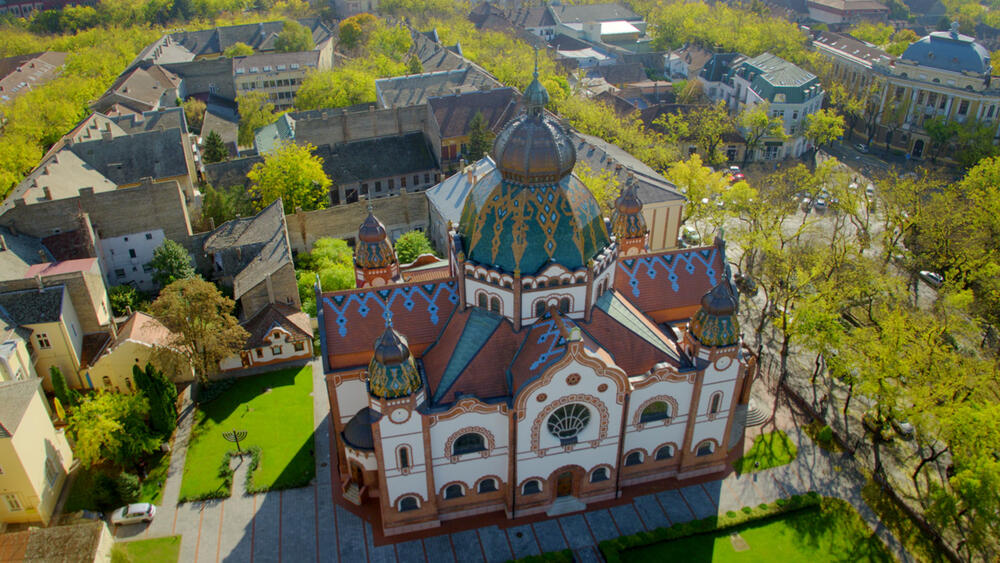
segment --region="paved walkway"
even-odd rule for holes
[[[119,530],[119,537],[143,538],[182,534],[181,562],[256,561],[343,561],[349,563],[438,562],[457,561],[496,562],[567,548],[573,549],[579,561],[603,561],[596,545],[606,539],[705,517],[811,491],[848,500],[903,563],[913,561],[861,500],[860,491],[864,480],[854,468],[852,459],[818,449],[801,431],[788,411],[779,408],[772,424],[785,430],[800,449],[797,459],[788,465],[742,476],[731,474],[723,479],[637,497],[620,505],[529,523],[510,522],[510,527],[491,526],[375,547],[371,524],[333,502],[330,478],[329,411],[321,366],[314,365],[314,410],[317,477],[311,487],[253,495],[238,493],[225,500],[176,504],[166,499],[176,499],[190,425],[180,430],[165,493],[165,504],[149,529]],[[747,441],[761,429],[749,429]],[[242,491],[242,483],[237,481],[233,489]]]

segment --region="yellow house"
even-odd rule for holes
[[[136,391],[132,376],[132,366],[138,365],[142,368],[151,363],[176,383],[192,381],[194,376],[193,369],[190,364],[172,345],[174,336],[165,326],[152,316],[140,312],[136,312],[119,328],[117,338],[113,340],[109,339],[104,348],[96,354],[95,359],[87,370],[87,376],[95,388],[130,393]]]
[[[80,377],[79,368],[83,354],[83,330],[78,316],[65,285],[4,292],[0,294],[0,309],[10,321],[30,333],[29,353],[33,355],[35,373],[43,378],[43,387],[51,392],[50,368],[54,366],[59,368],[70,387],[81,388],[88,387]]]
[[[73,454],[62,430],[56,430],[51,421],[50,413],[37,379],[28,379],[20,381],[8,381],[0,383],[0,523],[34,523],[49,524],[58,498],[73,460]]]

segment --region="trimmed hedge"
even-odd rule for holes
[[[804,495],[796,495],[786,499],[778,499],[773,503],[756,507],[745,507],[739,512],[729,511],[723,516],[713,516],[694,521],[676,524],[667,528],[661,527],[649,532],[641,532],[634,534],[600,542],[599,547],[607,563],[618,563],[622,561],[621,553],[630,549],[645,547],[656,543],[674,540],[690,536],[714,532],[749,522],[820,505],[822,498],[817,492],[810,492]]]
[[[223,454],[218,471],[218,476],[223,479],[223,484],[219,489],[199,495],[181,498],[180,502],[199,501],[230,498],[232,492],[232,485],[234,472],[230,467],[230,461],[233,456],[240,455],[235,451],[230,450]],[[253,486],[253,474],[259,465],[261,459],[262,451],[259,446],[253,445],[244,450],[243,455],[250,453],[251,459],[247,477],[246,490],[247,494],[255,494],[269,489]]]

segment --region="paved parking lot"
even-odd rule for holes
[[[847,461],[817,448],[795,427],[785,428],[799,448],[799,456],[791,464],[743,476],[732,474],[724,479],[636,497],[624,504],[532,523],[511,522],[509,527],[490,526],[375,547],[370,524],[333,502],[329,465],[328,408],[321,368],[314,366],[314,394],[317,476],[314,486],[248,496],[239,494],[225,500],[172,504],[168,500],[177,496],[182,459],[172,461],[163,506],[151,526],[125,526],[116,532],[119,539],[137,539],[182,534],[181,562],[200,563],[227,561],[384,563],[407,562],[499,562],[555,550],[573,549],[579,561],[602,561],[596,545],[605,539],[684,522],[810,491],[849,500],[902,561],[911,561],[860,498],[859,475],[841,466]],[[233,486],[241,488],[246,468],[237,471]],[[177,440],[180,446],[186,446],[186,438]],[[183,452],[185,447],[175,447],[175,452]]]

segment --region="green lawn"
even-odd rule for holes
[[[772,432],[760,435],[755,438],[752,446],[743,457],[734,462],[734,467],[738,473],[743,474],[757,471],[790,463],[797,456],[797,448],[782,430]]]
[[[794,512],[774,518],[750,523],[709,534],[699,535],[622,552],[622,561],[633,562],[660,561],[679,561],[705,563],[780,561],[806,561],[813,563],[840,561],[868,561],[889,562],[893,560],[882,544],[848,503],[838,499],[824,499],[821,506]],[[737,551],[734,545],[734,531],[745,543],[745,550]]]
[[[228,496],[224,480],[219,471],[224,453],[235,449],[235,445],[222,438],[222,431],[247,430],[247,438],[241,442],[241,448],[258,445],[262,452],[259,466],[251,477],[257,490],[290,488],[307,485],[315,475],[313,444],[312,373],[309,365],[239,379],[219,397],[199,408],[187,455],[179,499],[192,499],[214,494]]]
[[[112,563],[177,563],[179,559],[179,554],[181,542],[181,535],[153,539],[115,543],[112,549]]]

